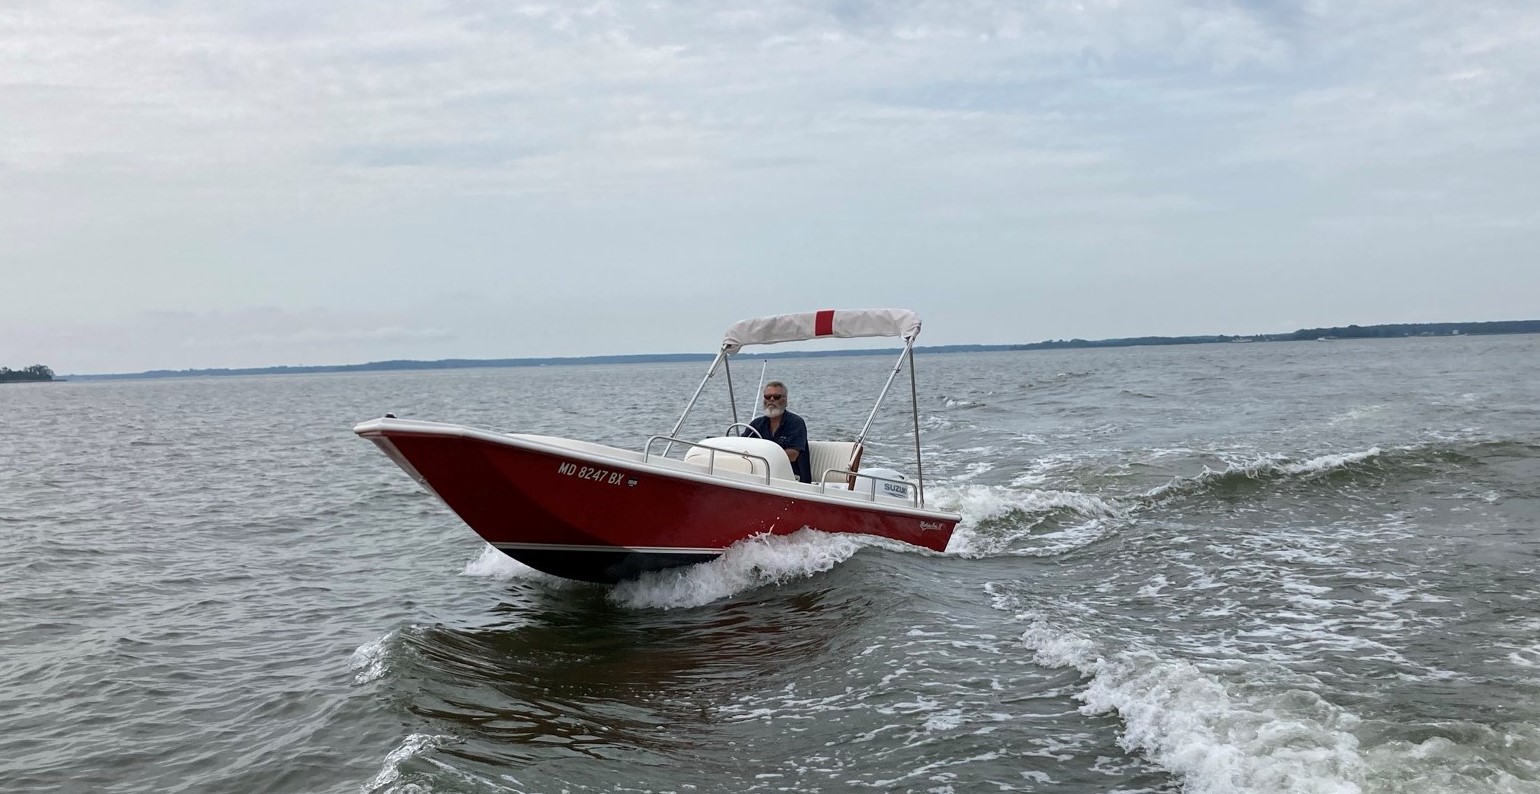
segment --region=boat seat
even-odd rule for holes
[[[828,469],[848,470],[856,470],[851,464],[851,458],[856,446],[855,442],[831,441],[809,441],[810,472],[814,482],[820,481]],[[845,478],[837,476],[835,482],[845,483]]]
[[[735,472],[759,476],[764,476],[765,461],[769,464],[771,478],[794,480],[795,476],[784,450],[775,442],[751,437],[715,437],[704,439],[699,443],[703,446],[691,446],[685,451],[684,461],[706,469],[712,467],[712,451],[703,447],[716,448],[714,471],[723,472]]]

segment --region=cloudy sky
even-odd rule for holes
[[[176,0],[17,0],[0,6],[0,365],[50,364],[60,374],[381,360],[710,351],[733,319],[827,307],[905,306],[926,320],[922,344],[1031,342],[1049,338],[1282,331],[1332,324],[1540,318],[1540,5],[1530,1],[993,0],[521,2],[474,0],[180,2]]]

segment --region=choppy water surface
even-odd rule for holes
[[[743,545],[714,563],[607,588],[554,581],[497,555],[349,427],[383,412],[636,446],[670,427],[705,365],[586,367],[0,386],[0,790],[155,792],[1017,791],[1100,792],[1540,792],[1540,337],[1503,337],[929,356],[921,359],[921,410],[929,500],[965,516],[946,555],[812,533]],[[772,362],[817,437],[857,431],[891,361],[877,358]],[[897,399],[868,461],[910,470],[909,418]],[[687,435],[708,435],[727,425],[717,396]],[[742,396],[759,376],[757,363],[736,368]]]

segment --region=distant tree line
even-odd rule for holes
[[[1352,325],[1335,327],[1302,329],[1289,333],[1274,334],[1185,336],[1179,337],[1144,337],[1095,340],[1075,339],[1057,339],[1036,343],[1008,346],[1014,350],[1115,347],[1158,345],[1207,344],[1230,342],[1279,342],[1327,339],[1384,338],[1540,333],[1540,320],[1518,321],[1388,324],[1366,326]]]
[[[1287,342],[1324,339],[1443,336],[1540,333],[1540,320],[1395,324],[1302,329],[1287,333],[1236,335],[1152,336],[1090,340],[1078,338],[1014,344],[965,344],[916,347],[921,353],[956,353],[1207,344],[1235,342]],[[715,358],[713,353],[676,353],[506,359],[395,360],[343,365],[281,366],[263,368],[162,370],[134,373],[69,376],[73,379],[92,380],[217,376],[340,373],[376,371],[549,366],[584,364],[612,364],[704,362]],[[854,356],[895,353],[897,348],[816,350],[812,351],[753,352],[751,359]],[[0,368],[0,380],[51,380],[54,374],[46,367],[36,365],[20,372]]]
[[[7,367],[0,367],[0,383],[13,382],[40,381],[51,381],[55,378],[53,371],[47,366],[40,364],[36,364],[20,370],[13,370]]]
[[[1540,333],[1540,321],[1525,321],[1511,321],[1444,323],[1388,324],[1366,326],[1352,325],[1341,327],[1302,329],[1291,334],[1269,337],[1270,340],[1293,341],[1327,338],[1383,338],[1428,336],[1509,334]]]

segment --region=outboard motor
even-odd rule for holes
[[[871,494],[874,481],[877,494],[906,500],[911,500],[911,486],[906,483],[892,482],[890,480],[908,480],[902,473],[888,468],[872,467],[861,469],[856,476],[854,492],[860,494]]]

